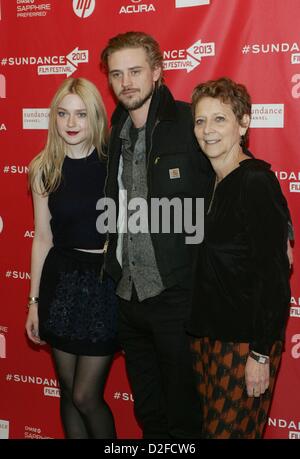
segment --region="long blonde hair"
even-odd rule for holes
[[[87,79],[81,78],[67,78],[60,86],[54,96],[50,106],[48,134],[46,145],[44,149],[32,160],[29,166],[29,180],[31,188],[37,193],[46,194],[55,191],[61,182],[63,162],[67,152],[67,146],[63,139],[59,136],[57,128],[57,110],[60,103],[64,97],[70,94],[76,94],[81,98],[86,108],[89,127],[89,133],[86,142],[86,148],[88,152],[93,145],[97,150],[100,159],[106,159],[104,148],[107,142],[108,136],[108,125],[106,112],[101,95],[95,85]]]

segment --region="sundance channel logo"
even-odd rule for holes
[[[0,419],[0,439],[9,439],[9,421]]]
[[[284,128],[284,104],[252,104],[251,117],[251,121],[250,128]]]
[[[23,129],[26,130],[30,129],[37,130],[44,130],[48,129],[49,115],[49,109],[45,109],[37,108],[34,109],[30,108],[24,108],[23,111]]]

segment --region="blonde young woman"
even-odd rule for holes
[[[48,138],[45,149],[31,162],[29,172],[34,205],[35,233],[32,249],[31,282],[26,329],[29,339],[36,344],[48,343],[51,348],[61,388],[61,417],[67,438],[114,438],[115,432],[113,416],[103,397],[104,388],[113,355],[117,348],[115,329],[116,300],[114,294],[114,284],[110,279],[100,280],[105,236],[96,230],[96,221],[99,214],[96,209],[97,201],[102,198],[106,171],[104,150],[108,133],[106,112],[99,92],[91,82],[82,78],[69,78],[62,83],[54,97],[50,109]]]

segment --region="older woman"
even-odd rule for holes
[[[195,369],[198,379],[198,389],[203,401],[204,413],[203,436],[207,438],[261,438],[266,421],[276,373],[279,365],[290,296],[289,279],[289,263],[286,247],[288,232],[288,208],[276,177],[266,162],[252,158],[244,147],[250,122],[251,104],[246,88],[226,78],[201,84],[195,88],[192,100],[195,124],[195,134],[202,150],[209,159],[216,174],[214,187],[205,221],[205,238],[200,246],[196,265],[192,298],[192,310],[188,330],[194,337],[192,346],[195,359]]]

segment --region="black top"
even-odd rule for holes
[[[80,159],[72,159],[66,156],[62,169],[62,179],[58,189],[49,195],[48,205],[52,217],[50,223],[53,236],[53,244],[60,247],[86,249],[96,249],[103,248],[105,240],[105,235],[98,233],[96,226],[96,220],[100,213],[96,208],[97,201],[104,196],[104,185],[106,174],[106,164],[100,161],[96,149],[88,157]]]
[[[289,264],[287,254],[287,238],[288,230],[287,205],[275,175],[270,169],[270,165],[260,160],[251,159],[240,162],[240,166],[234,170],[221,181],[216,189],[210,212],[206,217],[204,242],[200,245],[194,272],[194,280],[192,296],[192,310],[188,328],[191,334],[229,342],[248,342],[252,350],[267,355],[274,341],[283,338],[290,299],[289,276]]]

